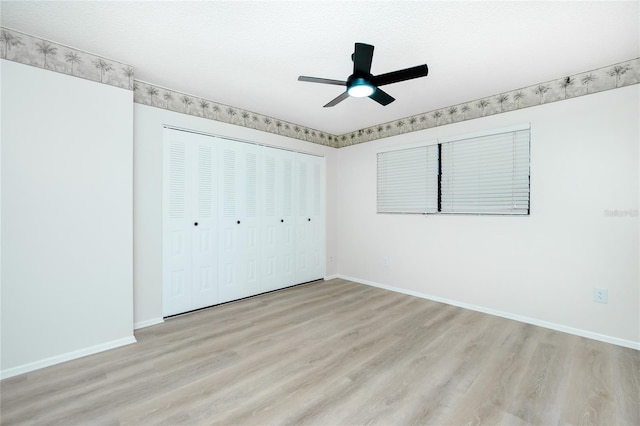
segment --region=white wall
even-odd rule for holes
[[[340,210],[337,233],[339,275],[370,283],[394,287],[401,290],[628,346],[640,348],[639,219],[637,215],[639,190],[639,119],[640,89],[638,85],[381,140],[338,150],[339,185],[328,190],[338,191],[336,202]],[[376,151],[387,147],[509,126],[531,122],[531,215],[527,217],[384,215],[376,215]],[[595,286],[609,289],[609,304],[597,304],[592,301],[592,290]],[[635,216],[608,216],[606,210],[631,211]],[[383,267],[383,257],[389,257],[390,266]]]
[[[165,125],[278,147],[325,156],[327,183],[326,221],[327,235],[326,245],[327,249],[327,275],[336,274],[335,263],[329,259],[334,258],[336,229],[335,216],[335,194],[330,188],[336,188],[336,157],[338,150],[273,134],[138,104],[134,105],[134,253],[135,323],[138,328],[159,322],[162,318],[162,249],[161,245],[162,219],[162,129]]]
[[[13,62],[2,60],[1,95],[2,187],[1,374],[6,377],[133,341],[132,230],[132,135],[133,129],[132,92],[125,90]]]

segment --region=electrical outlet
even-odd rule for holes
[[[385,267],[389,267],[391,263],[389,258],[388,257],[384,257],[383,260],[383,266]]]
[[[598,303],[602,303],[604,304],[608,303],[608,290],[604,288],[593,288],[593,301]]]

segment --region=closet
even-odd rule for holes
[[[163,136],[163,316],[169,316],[322,278],[324,274],[324,159],[320,157],[169,128],[164,128]]]

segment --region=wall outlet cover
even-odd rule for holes
[[[593,301],[599,303],[608,303],[608,290],[604,288],[594,288],[593,291]]]

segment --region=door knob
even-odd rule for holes
[[[198,222],[196,222],[195,221],[194,226],[198,226]]]
[[[237,224],[240,224],[242,222],[239,220],[238,219]]]
[[[311,218],[308,218],[309,223],[311,220]]]

